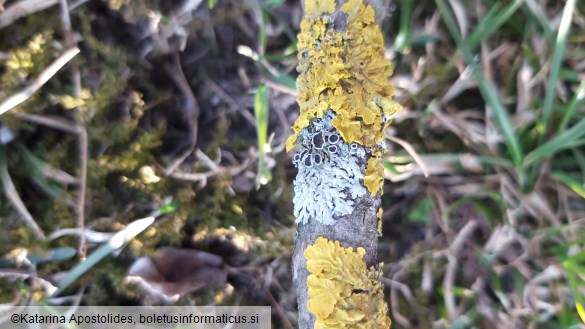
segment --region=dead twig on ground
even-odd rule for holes
[[[0,278],[5,277],[11,278],[26,279],[31,279],[39,283],[39,284],[45,291],[49,295],[58,289],[52,283],[45,279],[39,277],[33,273],[29,273],[18,270],[4,270],[0,272]]]
[[[455,281],[455,275],[458,264],[458,255],[462,249],[465,243],[470,237],[478,225],[477,221],[471,219],[460,231],[455,238],[450,247],[447,255],[448,263],[443,283],[445,306],[450,320],[454,320],[458,317],[460,312],[457,309],[453,288]]]
[[[232,176],[238,175],[248,168],[249,166],[256,159],[247,158],[240,165],[225,167],[214,166],[211,170],[205,172],[199,173],[191,173],[176,171],[170,174],[170,177],[177,179],[194,182],[198,182],[201,186],[205,186],[209,178],[217,176],[224,172],[228,172]]]
[[[198,132],[198,120],[200,113],[200,109],[196,98],[182,69],[179,55],[175,54],[173,57],[173,64],[165,66],[166,72],[180,92],[182,97],[182,107],[186,119],[189,125],[189,146],[168,166],[163,171],[166,177],[171,175],[185,160],[194,150],[197,142]]]
[[[79,189],[77,207],[77,227],[82,230],[85,228],[85,208],[86,194],[87,176],[88,154],[88,140],[86,128],[80,124],[78,126],[79,145],[78,143],[80,172],[79,176]],[[73,34],[70,16],[70,11],[68,5],[67,0],[60,0],[61,6],[61,19],[65,43],[69,47],[77,47],[73,38]],[[80,72],[77,67],[73,67],[71,71],[71,80],[73,87],[73,93],[76,98],[80,97],[81,93],[81,81]],[[78,254],[81,259],[85,259],[87,248],[84,235],[81,235],[79,240],[78,249]]]

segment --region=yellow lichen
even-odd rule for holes
[[[392,100],[394,92],[388,81],[392,73],[391,62],[384,57],[384,45],[383,36],[374,20],[376,15],[373,8],[363,3],[363,0],[350,0],[342,5],[341,11],[347,15],[347,29],[339,32],[328,25],[329,17],[335,10],[335,0],[306,0],[305,18],[301,23],[301,31],[298,37],[299,60],[297,85],[298,93],[297,101],[300,108],[300,115],[293,127],[294,133],[286,142],[287,150],[293,149],[300,131],[310,125],[310,119],[322,117],[329,109],[337,115],[332,122],[346,143],[357,143],[370,149],[373,157],[380,158],[383,152],[384,130],[390,122],[387,118],[400,109],[400,105]],[[380,190],[383,171],[376,163],[376,170],[370,168],[368,182],[364,182],[373,196]]]
[[[382,219],[383,211],[381,207],[380,207],[377,212],[377,230],[379,235],[381,236],[382,234]]]
[[[317,17],[327,13],[331,14],[335,11],[336,7],[336,0],[321,0],[319,1],[307,1],[305,5],[305,15],[313,17]]]
[[[330,241],[322,237],[318,237],[314,244],[308,247],[304,253],[307,260],[307,269],[311,272],[307,280],[309,297],[308,308],[316,317],[314,329],[337,328],[390,328],[391,321],[387,314],[388,310],[386,302],[384,301],[382,287],[379,281],[379,271],[372,267],[368,269],[363,259],[365,255],[365,250],[359,246],[355,252],[352,248],[343,248],[338,241]]]
[[[379,157],[370,157],[368,160],[364,180],[364,184],[372,195],[376,195],[381,189],[383,185],[383,168],[382,159]]]
[[[301,115],[293,127],[294,133],[287,141],[287,149],[292,149],[301,129],[307,127],[311,118],[322,117],[326,109],[332,109],[338,116],[333,123],[348,144],[354,142],[371,148],[377,156],[381,154],[379,145],[383,139],[384,118],[399,110],[400,106],[392,100],[394,89],[388,84],[388,79],[392,73],[391,63],[384,56],[383,37],[378,26],[374,21],[375,13],[373,8],[364,4],[361,0],[350,0],[341,7],[342,12],[347,14],[348,22],[347,31],[336,31],[327,26],[328,16],[335,11],[335,1],[310,0],[306,2],[305,17],[301,24],[301,31],[298,38],[299,60],[297,87],[299,94],[298,99]]]

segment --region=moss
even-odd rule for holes
[[[9,51],[8,57],[5,62],[5,66],[6,72],[0,77],[0,85],[5,91],[21,87],[24,81],[35,78],[50,62],[52,58],[46,55],[51,53],[50,46],[53,40],[51,31],[41,34],[37,34],[28,41],[26,46]]]
[[[379,271],[372,267],[368,269],[363,259],[365,255],[365,250],[359,246],[355,251],[351,248],[343,248],[338,241],[331,241],[320,236],[313,245],[307,247],[304,254],[307,259],[307,268],[311,273],[307,280],[309,296],[308,308],[316,317],[314,328],[390,328],[391,320],[387,315],[388,309],[383,297],[382,285],[379,281]]]
[[[384,58],[384,48],[383,37],[378,26],[374,21],[375,13],[373,8],[364,4],[361,0],[350,0],[341,7],[342,12],[348,15],[347,31],[335,31],[329,23],[329,15],[335,10],[334,1],[306,1],[306,16],[301,23],[301,31],[298,37],[299,60],[297,86],[298,94],[297,100],[301,114],[293,126],[294,133],[287,141],[287,151],[294,146],[301,130],[309,126],[310,120],[314,118],[322,118],[329,109],[333,110],[337,116],[333,119],[333,125],[348,144],[357,143],[370,149],[374,157],[381,158],[384,148],[384,137],[383,132],[390,122],[389,117],[402,107],[391,99],[395,90],[387,83],[392,71],[391,62]],[[378,183],[383,179],[383,168],[377,162],[368,162],[369,180],[366,184],[371,194],[376,195],[382,186]]]
[[[229,140],[227,135],[230,127],[230,122],[223,117],[220,117],[213,131],[213,136],[211,141],[205,148],[205,153],[212,159],[217,158],[217,154],[219,149],[224,145],[229,144]]]

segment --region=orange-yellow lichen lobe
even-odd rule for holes
[[[382,161],[382,157],[370,157],[367,162],[366,171],[364,179],[364,184],[367,188],[371,195],[375,196],[379,192],[380,192],[383,186],[384,170]]]
[[[305,2],[305,15],[309,17],[318,17],[324,14],[331,14],[335,11],[336,7],[336,0],[311,0]]]
[[[314,243],[305,250],[305,256],[307,260],[307,268],[311,273],[307,280],[309,296],[308,308],[316,317],[315,328],[389,328],[391,323],[390,319],[387,315],[388,309],[383,297],[382,287],[378,279],[380,273],[373,268],[368,269],[363,259],[365,255],[365,250],[359,246],[355,251],[351,247],[343,248],[338,241],[334,242],[320,236]]]
[[[383,220],[382,222],[383,209],[380,207],[377,212],[377,230],[379,235],[382,236],[382,226]]]
[[[297,87],[299,94],[298,99],[301,115],[293,126],[294,133],[287,141],[288,151],[293,147],[301,130],[307,126],[312,118],[323,116],[327,109],[333,110],[339,116],[334,119],[333,124],[347,143],[356,143],[371,148],[376,156],[380,156],[383,151],[380,146],[384,138],[383,131],[387,124],[383,119],[401,108],[392,99],[394,92],[388,80],[392,73],[391,62],[384,57],[384,47],[383,36],[375,20],[375,10],[360,0],[350,0],[342,5],[341,10],[348,18],[347,31],[335,31],[327,26],[328,18],[335,10],[335,1],[307,0],[304,15],[298,40],[299,59]]]

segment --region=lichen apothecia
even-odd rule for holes
[[[333,225],[338,218],[352,213],[355,199],[369,193],[373,196],[380,194],[383,184],[383,171],[382,158],[385,147],[383,130],[391,123],[390,117],[402,107],[391,99],[395,91],[388,82],[392,71],[391,62],[384,57],[384,39],[376,22],[374,9],[359,0],[349,0],[339,8],[347,17],[347,26],[341,31],[336,30],[330,19],[336,8],[336,0],[308,0],[305,4],[305,14],[298,39],[299,59],[297,86],[300,115],[293,127],[294,133],[287,141],[287,149],[299,146],[294,162],[300,171],[295,182],[295,216],[298,223],[306,223],[310,218],[327,225]]]
[[[384,149],[384,130],[390,123],[389,117],[402,107],[392,99],[394,92],[388,80],[392,72],[391,62],[384,57],[384,42],[382,34],[375,20],[375,13],[372,7],[364,4],[362,0],[350,0],[342,5],[341,10],[347,17],[347,28],[339,32],[329,23],[331,14],[336,11],[336,0],[307,0],[305,6],[305,16],[301,24],[301,31],[298,37],[299,60],[297,86],[299,94],[297,99],[301,114],[293,126],[294,133],[287,141],[287,149],[291,150],[298,141],[301,131],[312,125],[314,118],[323,118],[328,111],[334,112],[332,124],[347,145],[355,143],[367,149],[369,158],[363,183],[372,196],[380,192],[383,180],[383,170],[381,159]]]

